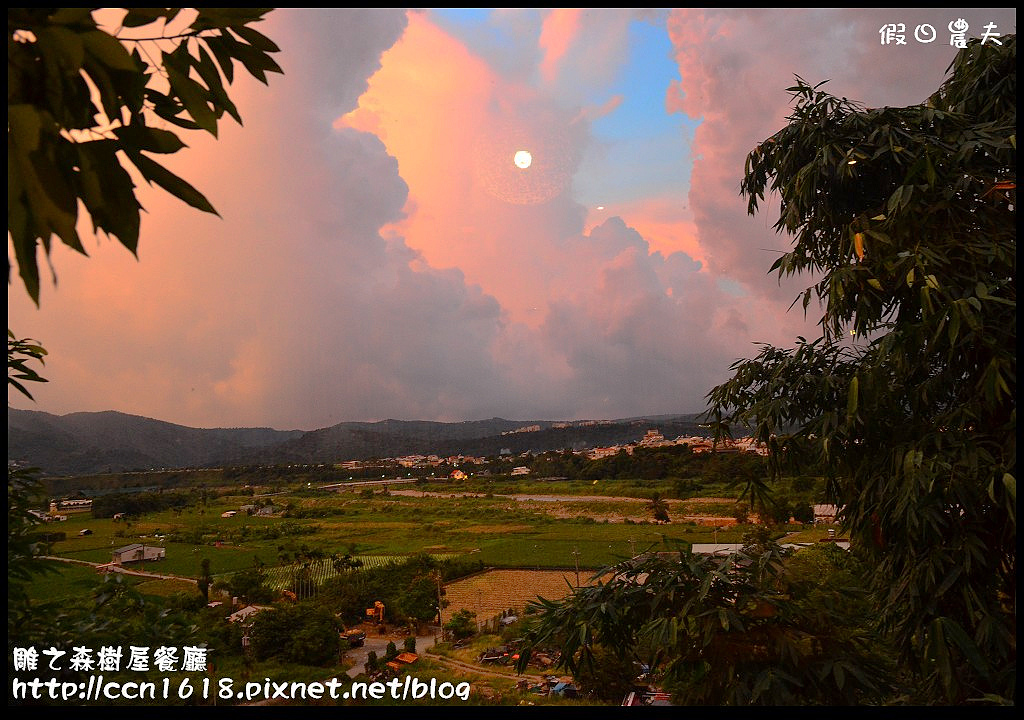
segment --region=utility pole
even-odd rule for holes
[[[441,576],[441,572],[436,572],[435,577],[437,584],[437,602],[438,622],[443,631],[442,607],[443,603],[442,599]]]

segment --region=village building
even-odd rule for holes
[[[261,612],[272,608],[268,606],[253,605],[249,605],[234,612],[227,617],[228,622],[236,622],[245,625],[250,624],[252,616]]]
[[[137,562],[145,562],[163,559],[167,556],[165,548],[154,545],[147,545],[136,543],[113,550],[111,564],[118,565],[122,565]]]
[[[813,504],[814,524],[829,524],[834,523],[838,512],[837,506],[832,504]]]

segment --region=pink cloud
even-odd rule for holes
[[[926,21],[940,28],[954,16],[971,16],[971,27],[981,27],[983,17],[998,16],[1004,27],[1012,26],[1003,13],[933,9],[905,10],[885,8],[853,9],[675,9],[669,17],[668,25],[682,80],[668,90],[666,106],[703,120],[696,131],[689,203],[710,271],[734,277],[753,293],[787,303],[806,281],[787,282],[781,289],[764,277],[774,253],[787,248],[787,242],[770,228],[776,219],[770,201],[756,218],[746,216],[746,201],[738,195],[746,153],[785,124],[792,102],[786,91],[798,73],[812,84],[828,79],[827,91],[872,105],[909,104],[922,101],[938,87],[955,50],[946,44],[921,45],[912,39],[907,47],[881,47],[878,31],[885,23],[903,21],[909,28]]]
[[[544,56],[540,66],[540,72],[542,80],[549,85],[555,83],[560,63],[575,40],[579,30],[581,14],[584,11],[580,8],[553,8],[545,18],[543,22],[539,45],[544,52]]]
[[[677,197],[649,197],[637,201],[606,207],[600,210],[596,208],[588,209],[586,227],[588,232],[609,217],[617,215],[621,217],[647,240],[650,251],[668,255],[677,252],[684,252],[694,260],[706,263],[706,255],[699,242],[698,229],[687,206]]]
[[[669,24],[682,81],[666,91],[666,106],[704,119],[695,138],[689,199],[652,195],[598,215],[575,202],[572,193],[593,110],[586,102],[624,59],[632,10],[581,11],[556,34],[553,16],[518,9],[496,13],[494,21],[514,25],[517,62],[472,48],[431,22],[429,13],[378,8],[329,11],[276,10],[264,30],[282,45],[283,78],[272,78],[270,88],[243,81],[234,90],[246,127],[225,126],[219,140],[192,134],[189,148],[169,164],[208,194],[224,219],[203,215],[147,188],[139,262],[111,242],[90,242],[91,259],[55,250],[59,286],[43,288],[43,309],[36,311],[17,286],[9,286],[9,324],[17,333],[41,338],[51,352],[38,408],[51,411],[119,409],[186,424],[315,428],[344,420],[393,417],[455,420],[499,415],[522,418],[606,417],[697,410],[710,386],[725,379],[732,360],[752,353],[754,340],[784,344],[810,329],[799,314],[785,312],[801,282],[780,288],[765,274],[775,248],[785,247],[767,214],[749,219],[737,190],[746,152],[784,123],[790,101],[784,90],[798,71],[812,82],[832,76],[835,92],[876,104],[915,101],[938,85],[950,50],[934,47],[904,60],[877,45],[877,26],[896,10],[674,10]],[[525,174],[510,162],[515,149],[531,149],[536,164]],[[545,62],[554,84],[534,85]],[[538,14],[551,22],[543,48]]]

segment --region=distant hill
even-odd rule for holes
[[[112,411],[58,416],[42,412],[8,408],[8,461],[36,467],[53,476],[168,468],[195,468],[253,464],[324,463],[419,454],[491,456],[505,449],[515,453],[587,448],[638,441],[648,429],[657,429],[666,437],[706,434],[696,421],[697,415],[664,415],[596,423],[541,421],[516,421],[499,418],[452,423],[421,421],[348,422],[313,431],[283,431],[265,428],[199,429]]]
[[[246,452],[276,445],[301,435],[303,431],[280,431],[267,428],[198,429],[113,411],[71,414],[59,416],[37,411],[20,410],[8,408],[8,460],[37,467],[49,474],[72,474],[172,467],[200,467],[216,465],[229,457],[240,457]]]

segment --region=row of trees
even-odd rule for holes
[[[156,512],[168,509],[182,509],[195,506],[201,501],[197,494],[170,492],[168,493],[114,493],[95,497],[91,506],[91,513],[93,518],[110,518],[117,514],[131,515],[136,517],[145,513]]]
[[[346,623],[361,622],[365,617],[365,609],[373,606],[376,601],[384,603],[389,621],[398,624],[432,622],[438,617],[438,604],[445,605],[442,586],[449,581],[483,569],[482,562],[466,560],[435,560],[428,555],[416,555],[402,563],[361,569],[356,572],[342,574],[328,580],[318,590],[317,601],[339,614]]]

